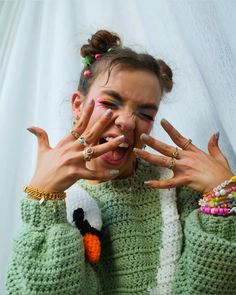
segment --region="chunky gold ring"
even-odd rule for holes
[[[188,139],[182,148],[184,151],[192,142],[192,140],[190,139]]]
[[[170,161],[170,164],[168,165],[168,169],[171,169],[172,170],[175,165],[175,159],[173,156]]]
[[[178,147],[174,148],[177,149],[172,153],[172,157],[178,159],[180,158],[179,151],[178,152]]]
[[[80,136],[80,134],[74,130],[70,130],[71,135],[77,140]]]
[[[79,137],[78,140],[80,144],[86,147],[88,146],[88,144],[85,139],[84,137]]]
[[[92,158],[94,151],[95,150],[91,147],[86,147],[83,151],[83,156],[85,161],[90,161]]]

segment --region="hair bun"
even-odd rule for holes
[[[173,73],[171,69],[163,60],[159,59],[157,60],[156,60],[160,68],[160,77],[163,89],[166,92],[170,92],[172,90],[173,86]]]
[[[107,52],[109,48],[121,47],[122,46],[120,38],[117,34],[110,32],[106,30],[99,30],[93,35],[92,35],[91,39],[88,39],[88,44],[84,44],[81,48],[81,56],[84,57],[88,55],[93,55],[97,53],[101,53],[102,54]]]

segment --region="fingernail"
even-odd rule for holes
[[[110,116],[112,114],[112,110],[111,109],[108,109],[107,111],[106,109],[105,116]]]
[[[28,127],[27,130],[32,133],[32,134],[37,135],[35,131],[35,130],[30,127]]]
[[[119,135],[121,136],[117,136],[114,140],[120,142],[121,140],[121,143],[124,139],[124,135]]]
[[[110,171],[110,175],[113,176],[117,176],[119,174],[119,170],[113,169],[111,170]]]
[[[219,139],[219,135],[220,135],[219,131],[215,133],[215,137],[217,141]]]
[[[162,120],[161,118],[161,123],[165,125],[166,124],[169,122],[167,120],[163,118]]]
[[[142,151],[143,150],[141,150],[137,148],[133,148],[133,151],[136,153],[138,153]]]
[[[94,100],[93,99],[89,102],[89,106],[93,105],[94,104]]]
[[[148,186],[152,183],[149,181],[144,181],[144,184]]]
[[[140,138],[142,139],[140,140],[147,141],[149,137],[147,134],[143,133],[144,134],[141,134]]]

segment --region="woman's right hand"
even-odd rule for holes
[[[31,127],[27,129],[38,137],[38,152],[36,168],[32,180],[30,181],[30,185],[43,191],[52,192],[63,192],[71,186],[78,180],[81,179],[100,180],[111,179],[118,175],[119,171],[115,170],[109,170],[95,171],[87,168],[83,153],[85,146],[80,143],[71,133],[66,136],[57,144],[55,148],[50,147],[47,133],[43,129],[36,127]],[[109,151],[116,149],[119,144],[123,142],[124,137],[120,136],[106,143],[97,145],[99,138],[106,127],[112,120],[112,110],[107,110],[90,130],[86,129],[94,107],[94,101],[93,101],[85,106],[79,120],[73,128],[80,136],[85,138],[86,142],[93,147],[94,152],[92,157],[96,158]]]

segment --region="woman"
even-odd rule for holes
[[[180,134],[165,119],[160,122],[177,147],[164,144],[149,135],[163,94],[172,88],[172,70],[161,60],[156,60],[148,54],[138,54],[131,50],[122,47],[120,39],[117,35],[103,30],[96,33],[80,50],[85,66],[82,72],[78,89],[72,96],[72,106],[75,123],[72,131],[53,148],[50,147],[46,132],[39,128],[33,127],[28,129],[37,136],[39,144],[37,166],[29,186],[24,189],[28,196],[22,202],[22,215],[24,226],[16,241],[7,280],[8,294],[234,294],[236,285],[235,278],[236,223],[234,213],[236,196],[235,180],[226,160],[218,148],[216,134],[209,140],[209,155],[200,150]],[[68,196],[76,192],[77,204],[71,219],[80,230],[66,223],[65,192],[69,187]],[[147,144],[163,155],[151,154],[141,149]],[[99,219],[94,217],[100,207],[103,224],[101,234]],[[101,256],[99,261],[99,242],[93,235],[98,236],[101,241]],[[201,193],[200,210],[197,209]],[[72,205],[67,201],[67,209]],[[175,191],[175,186],[182,187]]]

